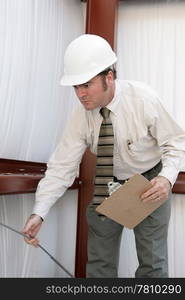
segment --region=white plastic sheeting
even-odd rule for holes
[[[71,88],[61,87],[59,83],[63,68],[63,59],[64,51],[68,43],[76,37],[84,32],[84,4],[79,0],[0,0],[0,118],[1,122],[0,139],[0,157],[5,158],[27,160],[31,161],[46,162],[53,151],[62,134],[70,113],[77,101]],[[39,234],[41,244],[72,273],[74,272],[75,256],[77,201],[77,191],[66,191],[65,196],[56,203],[45,221]],[[0,228],[1,241],[0,246],[0,277],[67,277],[51,259],[40,249],[36,249],[26,244],[21,237],[4,228]],[[34,194],[25,195],[0,196],[0,221],[18,230],[22,229],[27,218],[31,213],[34,202]]]
[[[117,47],[118,59],[117,70],[120,78],[144,81],[155,89],[161,97],[164,105],[168,111],[172,114],[181,127],[185,129],[185,123],[184,112],[185,108],[184,95],[184,77],[185,61],[184,57],[185,49],[185,21],[184,17],[185,9],[185,5],[184,1],[170,1],[162,0],[146,1],[120,1],[119,6]],[[185,261],[184,257],[185,247],[184,237],[185,227],[185,195],[178,195],[173,194],[172,209],[169,231],[168,247],[169,255],[169,273],[170,277],[185,277]],[[119,277],[133,277],[138,264],[135,247],[134,235],[132,230],[124,229],[120,254]],[[181,168],[185,171],[185,163]]]

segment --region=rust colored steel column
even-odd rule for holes
[[[86,28],[86,33],[96,34],[101,36],[105,38],[110,44],[114,49],[115,41],[115,32],[117,29],[117,14],[118,0],[90,0],[88,1],[87,2],[87,7]]]
[[[75,276],[81,278],[85,277],[86,272],[87,252],[87,236],[88,234],[86,216],[86,210],[87,206],[91,200],[93,195],[93,181],[95,169],[96,158],[88,149],[84,154],[81,166],[80,173],[80,179],[81,183],[79,191],[78,206],[77,226],[76,249],[76,255]],[[111,45],[114,49],[115,35],[114,35],[116,28],[117,20],[117,16],[118,0],[87,0],[86,29],[86,33],[96,34],[101,36],[105,38]]]

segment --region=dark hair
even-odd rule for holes
[[[117,73],[115,68],[113,67],[109,67],[107,68],[98,74],[98,76],[101,75],[105,75],[106,76],[109,72],[110,70],[113,74],[115,80],[117,77]]]

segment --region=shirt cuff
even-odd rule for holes
[[[158,175],[158,176],[162,176],[168,179],[171,184],[171,186],[172,188],[175,183],[179,172],[175,171],[177,170],[174,171],[174,168],[170,167],[168,167],[164,168],[166,167],[162,168],[162,170]]]

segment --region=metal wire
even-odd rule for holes
[[[40,247],[54,262],[66,273],[72,278],[74,278],[74,276],[59,262],[45,249],[42,245],[38,244],[38,247]],[[0,222],[0,225],[20,235],[26,238],[31,239],[30,237],[19,231],[7,225]]]

